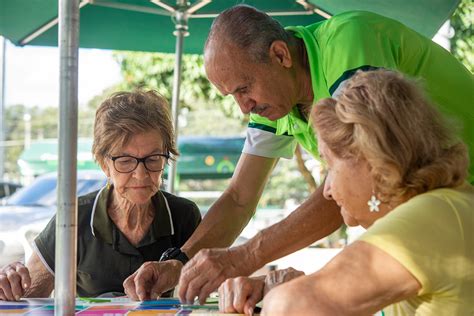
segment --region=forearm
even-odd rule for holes
[[[50,278],[49,276],[32,276],[32,282],[31,287],[26,290],[25,293],[24,297],[31,298],[46,298],[50,296],[54,287],[54,278]]]
[[[261,231],[257,235],[244,245],[238,247],[236,250],[244,255],[251,256],[251,261],[254,271],[267,263],[294,252],[328,235],[341,226],[342,220],[338,206],[333,201],[329,201],[324,198],[322,194],[323,187],[321,185],[306,201],[285,219]]]
[[[26,265],[30,273],[31,279],[31,285],[25,292],[24,297],[39,298],[49,297],[54,289],[54,276],[49,272],[40,259],[37,253],[35,251]]]
[[[229,247],[238,236],[250,219],[254,212],[260,198],[267,179],[277,161],[278,160],[245,154],[242,154],[237,165],[234,175],[228,188],[223,194],[212,206],[196,230],[181,249],[191,258],[200,250],[206,248],[210,248]]]
[[[309,277],[303,277],[277,287],[268,293],[265,297],[263,303],[263,310],[262,315],[273,315],[271,316],[285,315],[355,315],[347,311],[341,312],[337,304],[334,304],[334,300],[324,292],[314,294],[314,284]],[[301,295],[301,293],[305,293],[305,295]]]
[[[264,308],[268,315],[304,315],[308,314],[327,315],[372,315],[386,306],[417,295],[421,289],[421,285],[415,277],[396,259],[384,251],[366,242],[356,241],[345,248],[321,269],[311,275],[299,278],[282,285],[271,291],[265,299]],[[300,296],[299,293],[306,293]]]
[[[191,258],[200,250],[206,248],[216,248],[229,247],[238,236],[249,221],[255,210],[255,205],[246,206],[239,206],[235,204],[231,193],[226,191],[223,195],[209,210],[203,220],[192,235],[181,249]]]

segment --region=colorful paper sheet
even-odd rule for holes
[[[164,298],[152,301],[136,302],[132,301],[127,298],[94,299],[84,298],[78,298],[76,301],[76,315],[83,316],[97,316],[101,315],[114,316],[149,316],[153,315],[160,316],[188,315],[192,314],[207,315],[211,315],[215,316],[219,314],[216,300],[210,300],[205,306],[197,305],[184,305],[180,304],[179,300],[174,298]],[[0,316],[26,315],[31,316],[54,316],[54,299],[26,299],[18,302],[6,302],[0,301]]]

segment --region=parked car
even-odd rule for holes
[[[0,267],[13,261],[24,260],[31,255],[31,243],[34,239],[44,228],[56,211],[57,189],[57,173],[50,173],[38,177],[28,186],[22,188],[9,197],[5,199],[4,204],[0,206]],[[93,170],[82,170],[77,172],[77,195],[80,196],[97,190],[104,186],[106,182],[106,177],[101,171]]]
[[[22,187],[22,185],[17,183],[7,182],[0,182],[0,199],[8,196],[12,194],[20,188]]]

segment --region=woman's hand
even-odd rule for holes
[[[273,288],[283,283],[287,282],[300,276],[305,275],[305,273],[303,272],[290,267],[290,268],[272,271],[266,275],[265,281],[264,296]]]
[[[130,298],[134,300],[153,300],[159,297],[163,293],[171,289],[177,285],[183,265],[179,260],[169,260],[168,261],[160,262],[152,261],[146,262],[134,273],[127,278],[123,283],[125,294]]]
[[[16,262],[11,264],[7,265],[0,270],[0,300],[11,301],[17,301],[24,296],[25,292],[31,285],[31,280],[29,271],[21,262]]]
[[[235,312],[244,313],[247,315],[252,315],[256,304],[272,289],[278,285],[305,274],[303,272],[290,268],[286,269],[271,271],[267,276],[257,277],[256,278],[240,277],[228,279],[219,287],[219,309],[223,312]]]
[[[230,278],[223,282],[219,288],[219,311],[227,313],[244,313],[247,315],[252,315],[256,304],[264,297],[265,277],[258,277],[254,278],[244,277],[238,277],[236,278]]]

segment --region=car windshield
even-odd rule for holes
[[[57,195],[56,186],[57,178],[43,178],[36,181],[30,185],[18,191],[5,201],[7,205],[41,205],[48,206],[56,204]],[[99,189],[105,184],[105,179],[78,179],[77,190],[77,195],[80,196]]]

